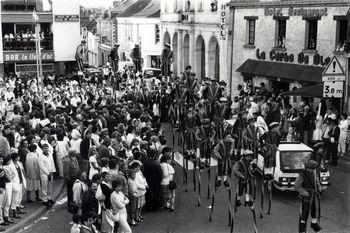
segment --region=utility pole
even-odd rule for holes
[[[43,114],[45,118],[46,116],[45,106],[44,91],[43,77],[42,62],[41,46],[40,29],[40,24],[38,23],[39,19],[38,15],[37,15],[35,9],[33,12],[33,21],[35,25],[35,31],[36,51],[36,55],[37,73],[37,77],[38,87],[40,91],[42,100]]]

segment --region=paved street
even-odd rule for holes
[[[182,182],[182,168],[177,164],[176,177],[179,186],[177,191],[176,212],[169,212],[162,210],[152,213],[145,213],[145,221],[139,226],[133,228],[135,233],[164,233],[197,232],[212,233],[216,232],[221,233],[229,232],[228,221],[228,193],[222,186],[216,193],[214,213],[212,222],[208,221],[209,217],[211,201],[203,197],[201,207],[197,207],[196,192],[193,192],[193,182],[190,183],[188,192],[185,192],[185,188]],[[350,214],[350,191],[349,187],[350,171],[350,157],[341,158],[339,165],[336,169],[330,167],[332,186],[323,193],[321,202],[322,206],[322,213],[321,224],[324,230],[321,232],[334,233],[348,233],[350,230],[349,218]],[[262,233],[292,233],[297,232],[298,217],[299,211],[299,200],[296,193],[286,193],[278,192],[273,195],[271,215],[264,215],[263,219],[259,219],[260,207],[260,194],[258,197],[256,210],[257,214],[257,223],[258,231]],[[61,201],[43,217],[23,230],[23,233],[68,232],[71,225],[71,215],[66,211],[65,194],[62,194]],[[235,222],[235,232],[243,233],[254,232],[250,210],[246,207],[240,207],[236,215]],[[207,175],[204,171],[202,175],[202,194],[206,197],[207,183]],[[167,124],[163,127],[167,135],[171,132],[170,127]],[[188,179],[192,181],[192,172]],[[212,167],[212,175],[216,168]],[[264,206],[267,207],[267,199]],[[167,138],[171,138],[169,134]]]

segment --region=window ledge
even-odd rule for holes
[[[242,46],[245,48],[254,49],[255,49],[255,45],[246,44]]]
[[[270,49],[274,50],[279,51],[284,51],[288,50],[284,47],[273,47]]]
[[[313,54],[317,54],[319,52],[315,49],[303,49],[302,52],[307,53]]]

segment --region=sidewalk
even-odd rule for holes
[[[2,228],[7,229],[3,232],[9,233],[13,233],[18,232],[23,228],[34,221],[37,218],[43,214],[48,210],[50,210],[45,206],[43,206],[41,202],[33,202],[35,203],[28,204],[26,209],[22,210],[28,213],[27,214],[19,215],[23,218],[19,219],[12,219],[15,223],[12,224],[8,226],[2,226]],[[55,202],[59,196],[65,188],[65,184],[64,179],[58,179],[60,180],[55,180],[53,184],[53,195],[52,197]]]

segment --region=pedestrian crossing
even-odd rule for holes
[[[174,151],[174,159],[182,168],[184,165],[184,157],[181,153],[176,151],[175,153]],[[186,170],[193,170],[194,168],[194,163],[192,161],[188,160],[188,169]],[[217,166],[217,160],[213,158],[211,158],[211,167]]]

